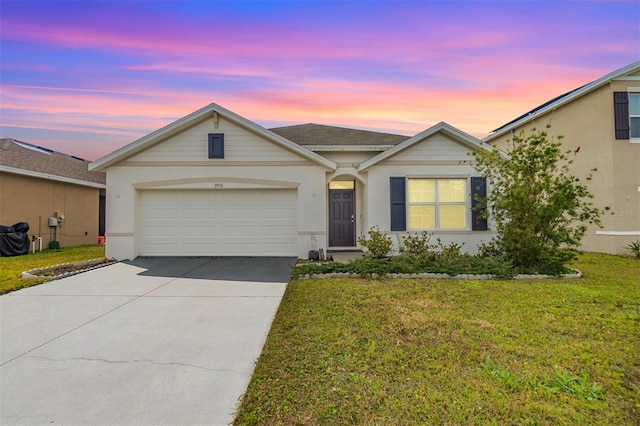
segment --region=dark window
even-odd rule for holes
[[[631,93],[628,95],[629,99],[629,116],[630,138],[633,139],[640,139],[640,93]]]
[[[210,133],[208,136],[208,148],[209,158],[224,158],[224,133]]]
[[[406,230],[406,181],[404,177],[390,177],[390,193],[391,231],[402,231]]]
[[[627,92],[613,92],[614,100],[614,108],[615,130],[615,139],[629,139],[630,134],[629,115],[629,96]]]
[[[486,185],[486,179],[483,177],[471,177],[471,191],[472,197],[471,201],[472,211],[472,230],[487,230],[488,226],[487,219],[483,217],[485,210],[484,208],[478,208],[476,207],[484,205],[484,200],[487,194]]]

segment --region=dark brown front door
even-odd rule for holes
[[[355,217],[354,213],[355,203],[355,190],[351,189],[329,189],[329,246],[336,247],[351,247],[355,246]]]

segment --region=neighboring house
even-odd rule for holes
[[[579,150],[571,171],[583,181],[594,195],[594,204],[604,211],[606,207],[611,208],[603,214],[602,228],[591,226],[583,240],[582,249],[588,251],[624,254],[629,243],[640,239],[640,62],[636,62],[577,89],[557,97],[493,131],[484,141],[505,150],[513,134],[522,130],[530,134],[532,128],[543,129],[550,123],[549,136],[564,135],[563,143],[569,151]],[[598,168],[590,182],[585,180],[593,167]]]
[[[12,139],[0,139],[0,224],[8,226],[18,222],[26,222],[30,225],[29,236],[42,236],[43,248],[48,248],[51,240],[56,239],[61,247],[65,247],[88,244],[98,244],[98,235],[104,235],[104,211],[106,180],[105,174],[88,170],[88,161],[48,149]],[[56,217],[57,226],[49,227],[49,217]]]
[[[429,231],[444,242],[465,243],[464,249],[473,252],[481,241],[489,242],[495,234],[487,229],[487,223],[472,212],[473,192],[485,190],[484,181],[470,164],[469,151],[483,148],[479,140],[442,122],[413,137],[311,124],[267,129],[215,104],[211,104],[91,163],[90,170],[107,172],[107,255],[119,259],[132,259],[138,256],[294,256],[305,258],[314,246],[327,250],[357,248],[357,238],[376,225],[395,240],[409,232]]]

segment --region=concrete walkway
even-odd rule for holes
[[[232,422],[235,409],[247,385],[286,286],[294,259],[266,258],[156,258],[118,264],[0,296],[0,424],[127,425],[224,425]]]

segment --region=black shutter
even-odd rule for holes
[[[629,133],[630,129],[629,117],[628,94],[627,92],[613,92],[614,100],[615,137],[615,139],[629,139],[630,137]]]
[[[485,208],[478,208],[475,206],[482,206],[487,194],[486,183],[486,179],[483,177],[471,177],[471,194],[472,198],[471,202],[472,212],[472,230],[477,231],[484,230],[488,230],[488,226],[487,219],[483,217],[486,210]]]
[[[224,158],[224,133],[210,133],[208,137],[209,158]]]
[[[403,177],[390,177],[390,195],[391,229],[393,231],[406,231],[406,179]]]

